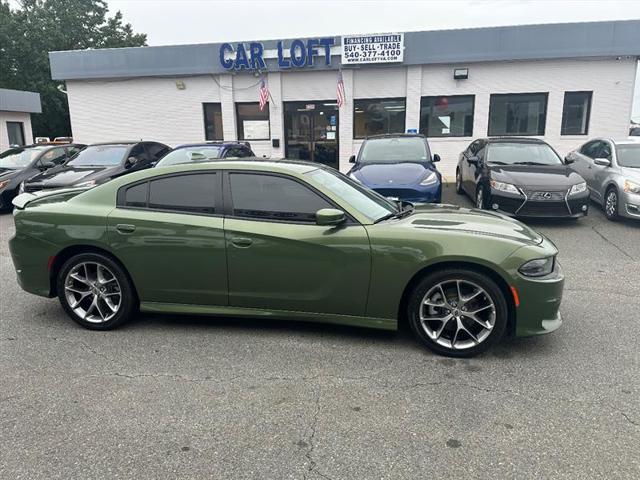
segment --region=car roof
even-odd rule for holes
[[[384,134],[369,136],[365,138],[365,141],[370,140],[384,139],[391,138],[421,138],[426,139],[427,137],[425,135],[417,133],[397,133],[395,134]]]
[[[327,169],[332,168],[319,163],[288,159],[274,159],[254,157],[247,157],[247,158],[228,160],[218,160],[191,162],[162,167],[168,169],[175,169],[176,171],[198,169],[210,169],[215,170],[219,169],[242,170],[249,170],[254,169],[268,171],[275,171],[283,173],[287,172],[291,172],[300,174],[319,169]]]
[[[174,149],[175,150],[183,148],[196,147],[205,147],[218,148],[228,146],[241,146],[249,148],[251,147],[245,142],[233,141],[221,141],[219,142],[205,142],[184,144],[176,146]]]
[[[640,137],[638,138],[628,138],[618,139],[603,137],[601,138],[594,138],[585,143],[598,140],[605,140],[610,142],[614,144],[615,145],[636,145],[640,143]]]
[[[538,138],[520,137],[502,136],[504,137],[487,137],[482,139],[489,143],[519,143],[542,144],[546,144],[548,143]]]

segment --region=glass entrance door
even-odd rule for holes
[[[335,101],[326,101],[324,102],[285,102],[285,154],[287,158],[305,160],[318,162],[338,169],[339,165],[338,134],[338,108]]]

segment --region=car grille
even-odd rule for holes
[[[552,202],[564,201],[567,192],[565,190],[561,191],[541,191],[525,192],[529,200],[533,201]]]
[[[386,197],[408,198],[412,198],[424,196],[424,192],[420,192],[413,189],[405,189],[397,188],[393,189],[381,188],[375,188],[374,191]]]
[[[543,201],[532,201],[528,200],[517,213],[519,216],[537,216],[546,217],[567,216],[571,214],[565,201],[551,201],[547,200]]]

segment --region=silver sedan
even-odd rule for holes
[[[592,199],[603,207],[604,213],[609,220],[614,220],[619,217],[623,217],[640,219],[640,140],[614,140],[606,138],[598,138],[589,141],[567,155],[566,161],[571,164],[571,168],[586,180]]]

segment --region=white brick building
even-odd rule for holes
[[[50,53],[53,78],[66,81],[74,140],[82,143],[139,138],[161,141],[170,145],[209,140],[249,140],[257,155],[310,159],[347,169],[349,157],[357,152],[364,136],[417,130],[428,135],[433,152],[442,156],[441,172],[451,175],[459,153],[475,138],[491,135],[527,135],[545,139],[563,155],[592,136],[626,137],[628,131],[640,44],[640,21],[625,21],[405,33],[404,38],[404,59],[398,63],[345,65],[341,63],[341,38],[335,38],[325,58],[321,47],[313,65],[284,68],[276,61],[276,41],[259,43],[266,64],[262,68],[224,69],[224,61],[232,62],[241,48],[251,49],[251,43],[215,44],[62,52]],[[262,74],[270,91],[268,111],[260,112],[257,105]],[[341,69],[346,93],[346,103],[339,110],[336,104],[337,69]],[[467,69],[467,79],[453,79],[456,69]],[[292,40],[282,40],[281,45],[289,46]]]

